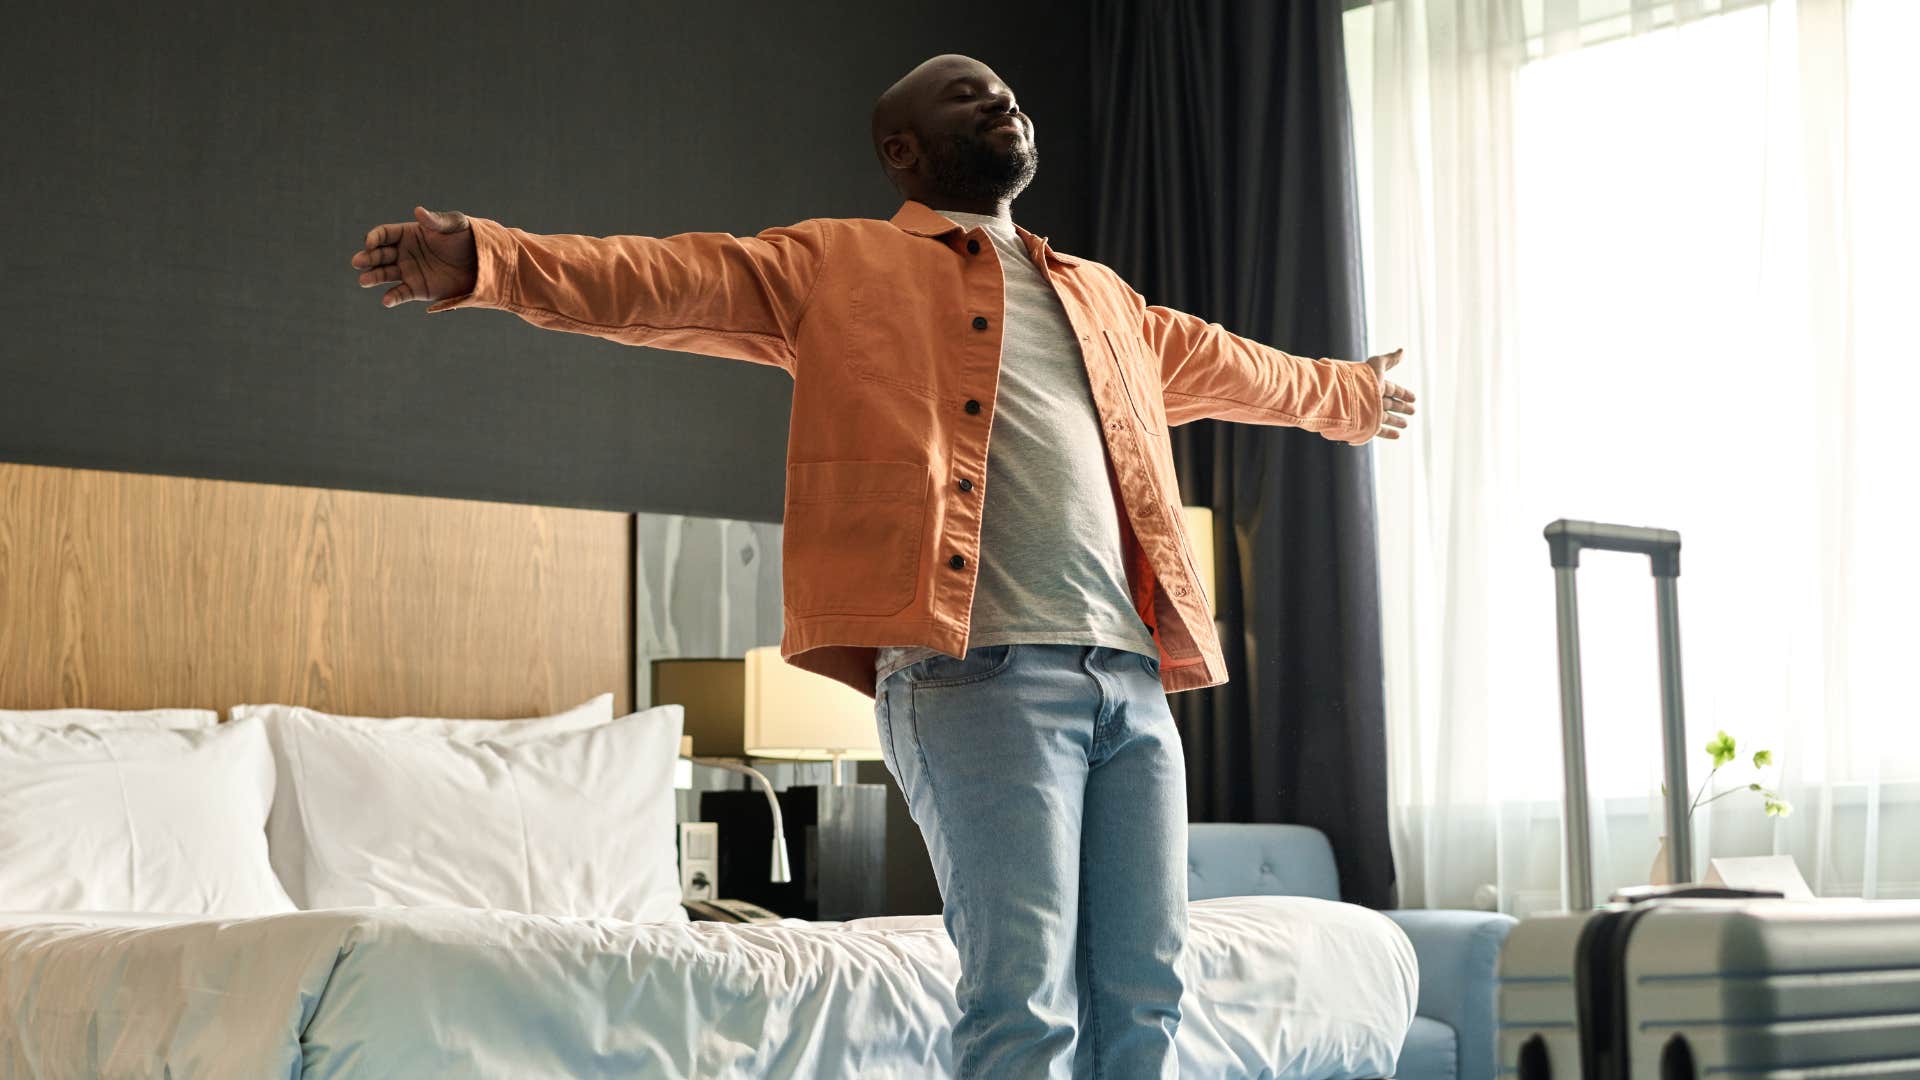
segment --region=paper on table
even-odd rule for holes
[[[1815,898],[1791,855],[1772,855],[1768,856],[1714,858],[1710,860],[1705,883],[1743,889],[1760,889],[1780,892],[1787,900],[1811,900]]]

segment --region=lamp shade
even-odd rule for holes
[[[1200,585],[1205,591],[1211,614],[1217,616],[1218,608],[1216,600],[1217,592],[1214,568],[1213,515],[1210,507],[1184,506],[1185,522],[1192,547],[1196,566],[1201,578]]]
[[[743,709],[743,745],[748,756],[783,759],[829,760],[837,756],[852,760],[881,760],[873,699],[836,680],[795,667],[781,657],[777,646],[762,646],[746,652]]]
[[[744,757],[743,726],[744,661],[739,658],[662,658],[651,661],[651,705],[678,704],[683,707],[683,731],[693,744],[682,753],[716,757]]]

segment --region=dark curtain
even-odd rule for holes
[[[1365,359],[1361,249],[1339,0],[1247,3],[1241,0],[1092,0],[1092,256],[1113,267],[1152,303],[1184,310],[1292,354]],[[1394,879],[1387,819],[1382,659],[1372,447],[1350,447],[1301,430],[1204,420],[1171,431],[1185,502],[1214,509],[1220,628],[1230,682],[1170,697],[1187,749],[1192,821],[1291,822],[1319,827],[1331,838],[1346,900],[1375,907],[1392,906]]]

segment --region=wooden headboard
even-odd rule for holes
[[[616,715],[631,709],[633,680],[633,536],[631,515],[619,513],[0,463],[0,709],[202,707],[221,711],[240,703],[289,703],[338,713],[499,718],[557,712],[605,691],[615,692]]]

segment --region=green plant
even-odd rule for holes
[[[1738,755],[1734,738],[1721,729],[1713,741],[1706,745],[1705,750],[1712,757],[1713,767],[1688,809],[1688,820],[1690,825],[1693,813],[1697,808],[1740,791],[1742,787],[1732,787],[1706,798],[1719,771],[1736,760]],[[1763,797],[1765,813],[1769,816],[1787,816],[1793,811],[1790,803],[1757,781],[1744,786],[1745,790],[1758,793]],[[1763,769],[1773,764],[1772,751],[1763,749],[1755,752],[1751,759],[1755,770]]]

